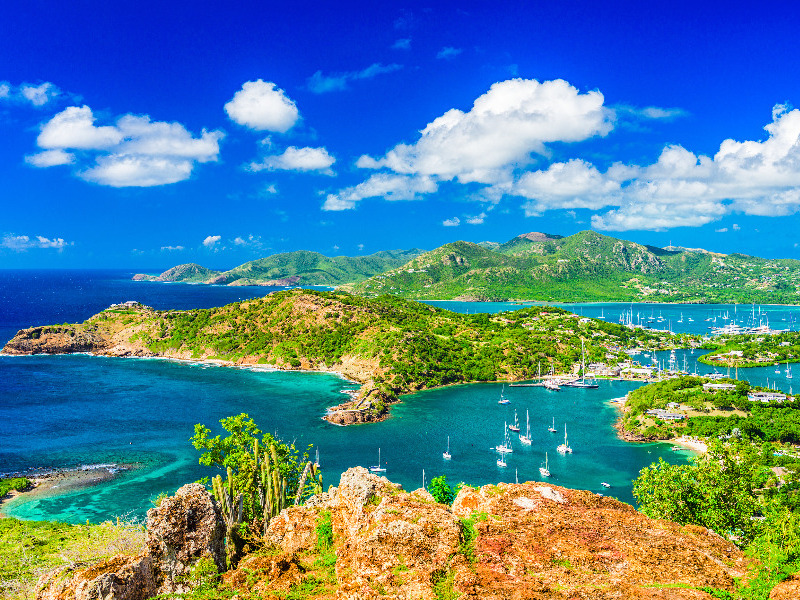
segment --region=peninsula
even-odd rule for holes
[[[554,307],[531,307],[512,312],[465,315],[390,296],[368,299],[341,292],[297,290],[274,292],[264,297],[210,309],[157,311],[134,302],[112,306],[82,323],[33,327],[19,331],[2,351],[7,354],[91,352],[98,355],[156,357],[189,360],[213,360],[235,365],[336,372],[362,385],[353,399],[331,409],[325,418],[340,425],[385,419],[389,406],[402,394],[450,384],[493,381],[520,381],[548,373],[577,375],[581,367],[583,340],[586,364],[618,364],[629,360],[626,349],[642,346],[656,350],[686,345],[688,337],[585,318]]]

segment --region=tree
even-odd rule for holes
[[[226,542],[229,565],[234,566],[241,555],[247,538],[266,530],[269,521],[288,505],[299,503],[306,497],[322,491],[322,477],[317,466],[309,462],[307,451],[300,455],[293,444],[288,445],[261,431],[247,414],[242,414],[222,419],[220,423],[230,435],[210,437],[210,429],[201,424],[195,425],[195,435],[190,439],[197,450],[205,450],[199,460],[200,464],[217,468],[227,475],[225,480],[219,473],[212,479],[214,495],[220,506],[226,524]]]
[[[758,488],[762,477],[758,464],[758,455],[749,445],[728,443],[724,444],[715,440],[710,443],[707,455],[696,458],[690,465],[670,465],[662,459],[641,471],[639,476],[634,482],[633,493],[640,505],[640,510],[649,517],[667,519],[683,524],[695,524],[709,528],[742,546],[750,542],[756,534],[758,521],[753,518],[759,514],[760,506],[754,490]]]
[[[445,474],[432,479],[428,487],[428,490],[437,502],[442,504],[451,505],[454,499],[455,499],[456,493],[447,482]]]

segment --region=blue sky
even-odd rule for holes
[[[795,39],[800,13],[793,3],[485,2],[388,3],[156,2],[120,3],[4,1],[0,38],[0,268],[116,267],[157,270],[188,261],[224,269],[271,253],[301,249],[351,256],[398,248],[433,248],[455,239],[503,241],[530,230],[567,235],[586,229],[657,246],[671,244],[772,257],[799,258],[800,166],[800,56]]]

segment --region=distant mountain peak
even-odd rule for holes
[[[524,234],[518,235],[515,239],[519,240],[526,239],[532,242],[544,242],[564,238],[560,235],[548,234],[540,232],[530,232]]]

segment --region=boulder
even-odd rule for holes
[[[150,555],[144,554],[136,557],[124,556],[120,555],[87,568],[69,567],[54,570],[42,576],[38,582],[36,600],[146,600],[157,593]]]
[[[156,575],[160,593],[185,593],[191,589],[187,579],[195,563],[202,558],[212,560],[220,573],[226,569],[223,519],[216,503],[203,485],[195,483],[180,487],[175,495],[164,499],[158,507],[149,510],[147,514],[147,544]]]

